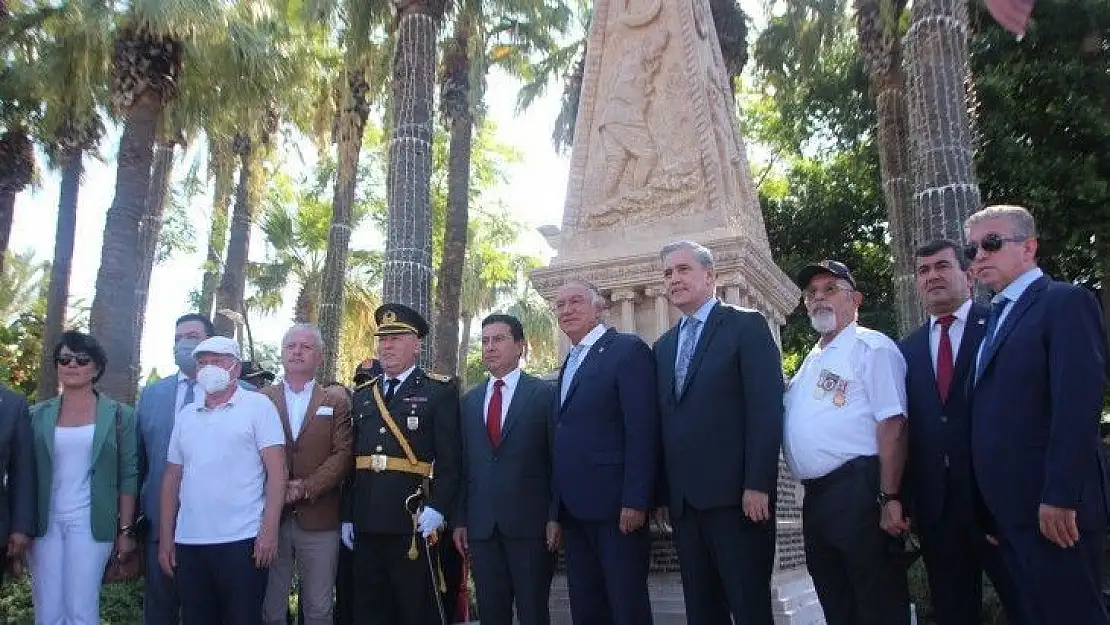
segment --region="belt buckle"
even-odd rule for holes
[[[387,456],[380,454],[375,454],[370,456],[370,469],[376,472],[381,472],[385,470],[387,466]]]

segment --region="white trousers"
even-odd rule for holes
[[[113,542],[95,542],[91,532],[89,513],[85,512],[77,519],[67,520],[51,519],[45,536],[34,541],[31,550],[29,564],[32,577],[32,595],[36,625],[99,625],[99,596],[104,570],[113,548]]]

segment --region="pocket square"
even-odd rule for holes
[[[333,408],[330,406],[319,406],[316,412],[316,416],[333,416]]]

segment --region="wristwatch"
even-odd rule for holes
[[[896,501],[900,502],[900,495],[897,493],[887,493],[880,491],[877,497],[877,502],[880,507],[884,506],[890,502]]]

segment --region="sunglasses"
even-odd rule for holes
[[[89,356],[81,354],[83,355],[62,355],[56,358],[56,364],[60,366],[68,366],[75,362],[77,366],[87,366],[92,360]]]
[[[1001,249],[1005,243],[1011,243],[1024,242],[1029,237],[1004,237],[996,233],[989,233],[984,236],[980,242],[971,242],[964,246],[964,255],[970,260],[974,260],[976,257],[980,248],[984,251],[990,253],[996,252]]]

